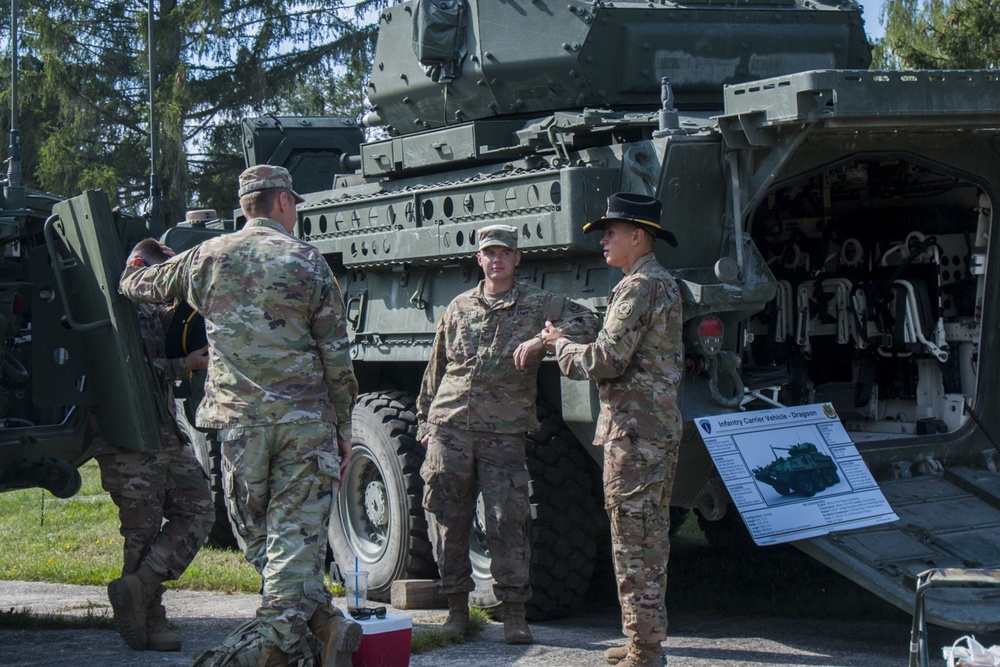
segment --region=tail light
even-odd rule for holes
[[[694,346],[696,351],[709,356],[715,355],[721,350],[724,333],[724,326],[721,320],[715,316],[703,316],[692,321],[689,325],[689,337]]]

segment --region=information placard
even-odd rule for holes
[[[694,422],[735,504],[756,543],[762,546],[823,535],[833,531],[853,529],[898,520],[840,421],[832,403],[810,405],[697,418]]]

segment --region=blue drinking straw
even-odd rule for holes
[[[357,556],[355,558],[355,606],[357,609],[359,602],[359,560]]]

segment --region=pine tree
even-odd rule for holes
[[[1000,0],[888,0],[886,7],[886,34],[884,42],[888,62],[900,68],[911,69],[943,69],[996,68],[1000,63]]]
[[[242,165],[237,125],[242,116],[289,112],[291,106],[311,111],[301,92],[329,82],[331,72],[339,72],[337,79],[358,74],[342,66],[349,62],[368,66],[374,27],[359,25],[343,0],[303,0],[293,3],[270,0],[154,0],[155,105],[158,154],[156,163],[163,195],[163,219],[168,225],[181,219],[189,206],[203,207],[202,196],[221,201],[223,185],[229,190],[229,209],[235,204],[235,179]],[[20,0],[23,27],[21,73],[33,77],[31,99],[21,98],[22,134],[32,133],[23,143],[34,151],[25,162],[25,184],[66,195],[88,188],[104,188],[117,204],[134,209],[148,197],[149,152],[147,30],[148,1],[136,0]],[[375,0],[365,0],[358,7],[379,6]],[[337,110],[354,116],[354,108]]]

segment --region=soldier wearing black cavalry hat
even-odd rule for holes
[[[613,555],[622,614],[623,632],[629,639],[627,645],[607,650],[605,660],[620,667],[663,667],[662,641],[666,638],[665,590],[669,549],[669,508],[682,424],[677,399],[683,366],[681,297],[674,279],[658,262],[653,252],[654,239],[660,238],[676,248],[676,237],[661,225],[661,202],[642,194],[620,193],[610,195],[607,215],[583,226],[584,231],[603,230],[601,244],[607,264],[623,269],[624,277],[612,291],[602,329],[593,344],[572,343],[550,322],[540,336],[548,349],[555,353],[562,373],[573,379],[593,379],[598,385],[601,409],[594,444],[603,447],[605,501],[611,523]]]

